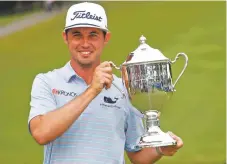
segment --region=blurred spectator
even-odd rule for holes
[[[47,0],[45,1],[44,2],[44,6],[45,10],[49,12],[53,10],[54,7],[61,8],[63,3],[61,1]]]
[[[44,1],[44,6],[47,12],[48,11],[52,11],[53,7],[53,2],[55,1],[51,0],[48,0]]]

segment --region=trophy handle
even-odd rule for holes
[[[125,93],[114,83],[114,80],[112,83],[114,87],[122,93],[123,97],[126,97]],[[119,70],[121,70],[121,66],[119,67],[118,67],[111,61],[109,61],[110,65],[116,69]]]
[[[188,64],[188,56],[184,53],[178,53],[173,61],[171,61],[171,64],[174,64],[179,58],[179,56],[183,56],[185,59],[185,64],[183,69],[180,74],[175,81],[173,85],[173,88],[175,88],[175,86],[178,81],[184,72]]]
[[[111,66],[118,70],[121,70],[121,67],[118,67],[111,61],[108,62],[112,65]]]

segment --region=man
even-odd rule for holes
[[[110,62],[101,62],[100,58],[103,49],[110,39],[110,33],[107,28],[107,20],[105,12],[102,6],[93,3],[83,2],[70,7],[67,13],[65,28],[63,34],[64,41],[68,47],[71,56],[70,60],[64,67],[45,73],[41,73],[36,76],[33,83],[31,94],[31,109],[28,122],[30,131],[36,142],[44,146],[44,164],[124,164],[124,149],[133,164],[151,164],[158,160],[164,155],[169,156],[173,155],[183,144],[182,140],[178,137],[170,133],[173,138],[177,140],[178,145],[169,147],[136,149],[135,146],[139,137],[143,134],[142,115],[130,103],[128,99],[123,97],[120,91],[112,85],[113,80],[116,85],[123,90],[122,81],[113,74]]]

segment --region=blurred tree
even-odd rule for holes
[[[19,1],[0,1],[0,14],[8,14],[13,13],[16,6],[18,2]]]

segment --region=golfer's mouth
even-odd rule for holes
[[[80,53],[83,57],[87,57],[91,55],[92,51],[80,51]]]

